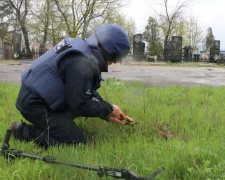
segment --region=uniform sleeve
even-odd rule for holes
[[[93,97],[97,99],[99,101],[103,101],[101,102],[105,101],[103,99],[97,91],[93,91],[92,93]]]
[[[66,99],[68,106],[69,110],[73,112],[75,116],[96,117],[98,117],[105,120],[108,120],[111,112],[112,110],[112,106],[111,104],[107,102],[102,100],[100,101],[93,100],[92,97],[94,96],[92,90],[92,85],[94,77],[92,70],[89,65],[87,60],[84,56],[71,54],[73,55],[71,55],[67,56],[67,62],[66,73]]]

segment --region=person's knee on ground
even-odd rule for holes
[[[76,125],[77,129],[77,130],[74,128],[76,132],[79,131],[77,136],[77,133],[72,133],[69,136],[61,138],[56,138],[49,133],[48,131],[42,130],[38,128],[33,125],[30,125],[23,122],[20,123],[20,122],[13,121],[10,126],[11,130],[12,130],[12,134],[14,137],[14,138],[18,140],[33,141],[37,144],[41,146],[52,146],[65,144],[70,145],[86,144],[87,142],[86,136],[84,134]]]

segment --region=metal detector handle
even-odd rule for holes
[[[148,180],[149,180],[155,177],[159,174],[164,170],[166,169],[163,167],[159,169],[145,179]]]
[[[10,144],[9,146],[9,142],[11,135],[11,128],[8,128],[6,132],[6,133],[3,144],[1,148],[1,151],[9,150]]]
[[[11,128],[8,128],[6,132],[3,144],[0,150],[3,156],[8,159],[9,158],[11,157],[10,148],[9,142],[11,135]]]

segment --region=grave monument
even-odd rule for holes
[[[193,50],[192,46],[186,46],[182,49],[184,49],[184,61],[189,62],[190,62],[194,59],[192,59],[193,54]]]
[[[145,44],[146,43],[142,42],[142,34],[137,34],[133,36],[133,59],[136,60],[140,60],[138,61],[145,59]]]
[[[220,41],[218,40],[214,40],[213,44],[210,49],[210,53],[209,62],[215,62],[219,59],[220,53]]]
[[[171,39],[171,41],[165,41],[164,44],[164,56],[166,60],[170,60],[172,62],[181,62],[182,58],[182,36],[172,36]]]

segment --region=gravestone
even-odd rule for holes
[[[220,57],[218,61],[217,59],[217,63],[219,64],[221,64],[225,65],[225,51],[221,51],[220,53]]]
[[[171,54],[170,61],[173,62],[181,62],[182,58],[182,36],[172,36],[171,45]]]
[[[192,46],[186,46],[182,49],[184,49],[184,61],[188,61],[188,62],[192,61],[193,51],[193,50]]]
[[[37,59],[39,56],[40,47],[40,43],[36,42],[34,42],[33,45],[33,59]]]
[[[4,59],[8,60],[6,59],[12,59],[13,58],[12,49],[12,45],[11,47],[10,43],[6,42],[4,42],[4,52],[3,50]]]
[[[209,58],[209,50],[204,50],[202,51],[201,52],[201,61],[205,61],[208,62]]]
[[[171,41],[165,41],[164,44],[164,57],[166,60],[170,60],[172,62],[181,62],[182,58],[182,36],[172,36],[171,39]]]
[[[220,41],[218,40],[214,40],[212,47],[210,49],[210,56],[209,61],[211,62],[215,62],[219,59],[220,51]]]
[[[193,58],[194,62],[199,62],[200,58],[199,49],[195,47],[194,49],[193,47]]]
[[[14,58],[18,58],[20,56],[21,52],[21,43],[22,37],[20,33],[18,33],[14,32],[13,35],[13,40],[12,38],[13,46],[13,52]]]
[[[133,36],[133,59],[136,60],[140,60],[145,59],[145,44],[146,43],[142,42],[142,34],[137,34]]]
[[[164,58],[166,61],[170,60],[171,54],[171,48],[172,50],[171,45],[171,41],[165,41],[164,44]]]

